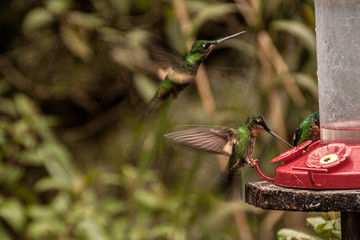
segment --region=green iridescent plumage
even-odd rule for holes
[[[222,127],[202,127],[179,131],[166,134],[165,137],[169,138],[181,144],[197,149],[214,153],[230,156],[228,163],[228,176],[227,185],[231,186],[234,175],[243,167],[252,164],[252,157],[255,146],[255,141],[258,133],[265,131],[269,133],[278,140],[285,146],[290,149],[292,146],[269,129],[263,117],[259,114],[253,114],[248,117],[246,122],[237,129]]]
[[[213,48],[218,44],[232,38],[233,38],[238,36],[246,32],[243,31],[227,37],[217,40],[200,40],[195,42],[192,46],[188,54],[184,60],[178,64],[165,70],[161,71],[164,76],[163,80],[158,89],[140,118],[142,119],[157,105],[162,101],[170,97],[174,98],[184,89],[193,82],[198,71],[200,65],[210,53]]]
[[[319,113],[315,112],[300,123],[300,124],[296,130],[296,132],[294,136],[294,146],[297,146],[306,141],[310,140],[315,141],[320,140],[320,128]]]

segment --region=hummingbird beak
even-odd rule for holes
[[[215,41],[215,44],[218,44],[225,41],[236,37],[245,33],[246,33],[246,31],[242,31],[242,32],[237,33],[223,38]]]
[[[280,142],[282,145],[289,149],[293,148],[294,147],[279,136],[275,134],[275,133],[270,130],[267,130],[267,132]]]

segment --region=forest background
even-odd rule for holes
[[[313,233],[306,225],[306,218],[314,214],[263,210],[249,206],[243,200],[227,201],[216,189],[228,159],[176,146],[162,136],[184,125],[217,125],[235,128],[244,122],[249,114],[257,112],[262,114],[272,130],[290,142],[299,123],[318,108],[315,44],[315,21],[313,0],[233,0],[146,0],[3,0],[0,6],[0,239],[271,239],[275,239],[280,228],[288,228]],[[160,82],[157,73],[158,67],[167,68],[182,59],[190,45],[197,39],[218,39],[244,30],[248,33],[217,46],[205,61],[195,83],[181,93],[176,100],[168,100],[141,122],[138,118]],[[266,134],[260,134],[257,140],[254,155],[266,175],[273,176],[275,166],[269,164],[269,160],[286,150]],[[242,170],[243,182],[260,180],[253,168],[248,167]]]

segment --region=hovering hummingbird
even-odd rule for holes
[[[297,146],[306,141],[311,140],[314,142],[318,140],[320,140],[320,130],[319,113],[315,112],[300,123],[300,124],[296,130],[296,132],[294,135],[293,142],[294,140],[294,146]]]
[[[194,43],[191,48],[188,54],[182,62],[176,65],[165,70],[160,70],[159,74],[163,80],[159,86],[158,89],[140,118],[142,119],[158,104],[162,101],[170,97],[174,98],[184,89],[193,82],[198,71],[199,66],[206,58],[210,53],[215,46],[220,43],[238,36],[245,33],[244,31],[231,35],[218,40],[199,40]]]
[[[256,137],[261,132],[265,131],[272,135],[276,139],[289,149],[293,147],[292,145],[288,143],[269,129],[263,117],[259,114],[253,114],[248,117],[246,122],[237,129],[222,127],[202,127],[169,133],[164,135],[164,136],[173,140],[183,145],[209,152],[230,156],[228,163],[227,175],[228,175],[225,186],[226,189],[231,189],[234,177],[243,166],[251,165],[253,160],[252,157],[255,146]]]

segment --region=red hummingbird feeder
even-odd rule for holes
[[[315,189],[360,189],[360,72],[359,68],[360,58],[360,8],[355,0],[341,1],[319,1],[315,1],[317,58],[318,70],[320,133],[321,140],[314,143],[306,142],[285,152],[273,159],[270,163],[281,161],[283,164],[275,168],[275,178],[270,178],[263,175],[255,161],[254,166],[258,174],[265,180],[281,186],[296,188]]]
[[[284,163],[275,169],[275,178],[266,177],[260,170],[256,162],[254,162],[254,166],[258,174],[265,180],[281,186],[296,188],[317,189],[349,189],[360,188],[360,145],[356,144],[346,144],[337,141],[333,143],[323,144],[319,141],[311,144],[311,140],[302,144],[287,151],[274,158],[270,163],[281,161]],[[304,151],[305,147],[308,150]]]

